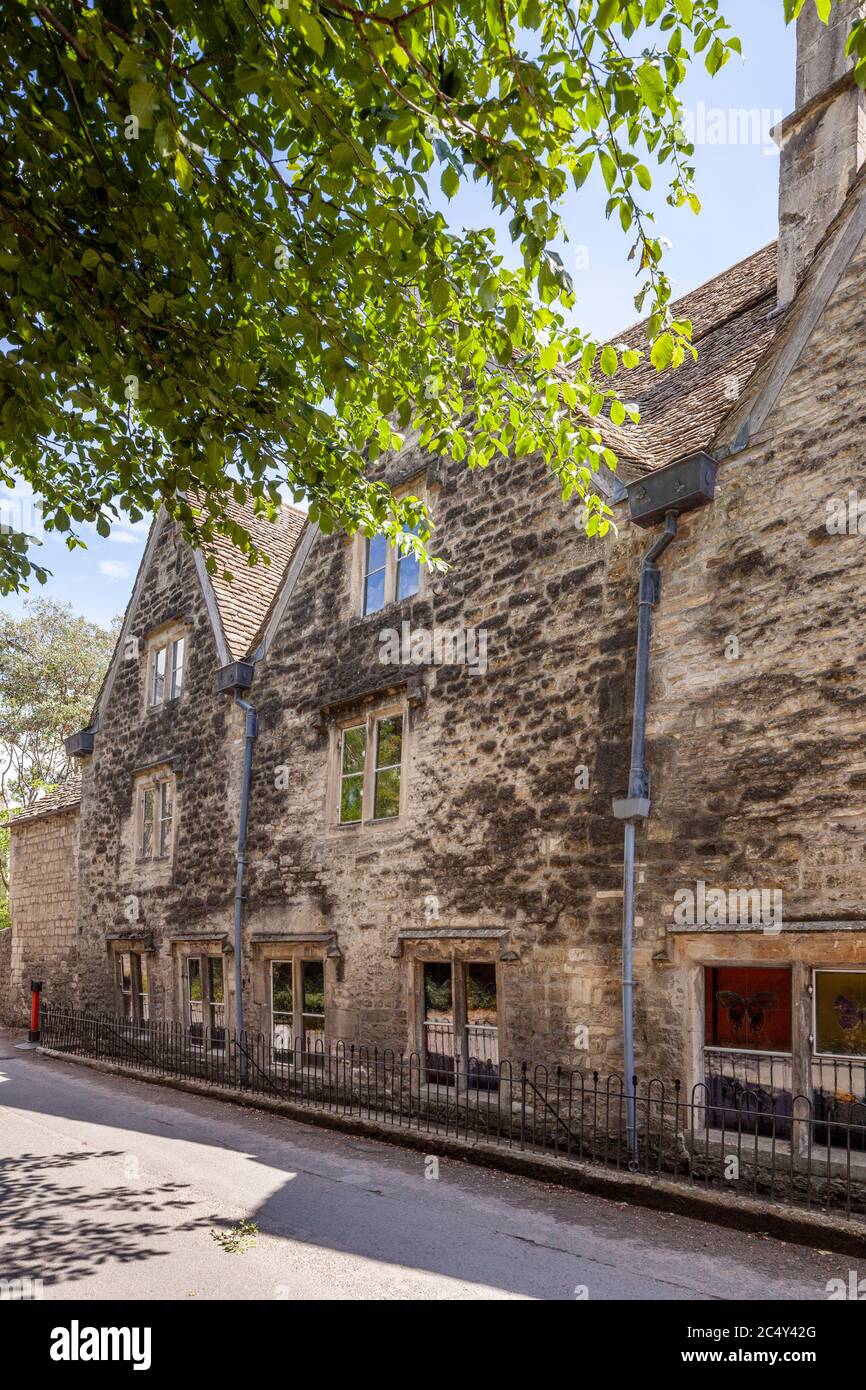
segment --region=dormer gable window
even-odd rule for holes
[[[178,699],[182,694],[184,682],[186,653],[186,634],[181,630],[175,627],[155,634],[148,640],[146,650],[147,669],[146,680],[146,707],[151,710]]]
[[[382,535],[366,536],[360,533],[355,536],[352,552],[352,611],[362,617],[377,613],[394,604],[424,593],[426,588],[426,574],[415,554],[388,543]],[[395,490],[395,497],[417,496],[422,502],[429,503],[425,477],[417,477],[410,483],[405,483]]]

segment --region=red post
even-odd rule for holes
[[[31,981],[31,1014],[29,1038],[30,1043],[38,1043],[40,1039],[40,1015],[41,993],[43,986],[41,981]]]

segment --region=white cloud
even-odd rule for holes
[[[126,563],[109,560],[102,560],[99,566],[100,573],[105,577],[113,579],[124,579],[128,577],[130,572],[129,567]]]
[[[112,529],[110,537],[111,541],[124,544],[140,545],[144,537],[134,534],[132,531],[120,529]]]

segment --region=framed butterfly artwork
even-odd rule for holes
[[[707,1046],[733,1050],[791,1052],[791,971],[788,967],[725,966],[705,968],[705,1042]]]
[[[816,1054],[853,1057],[866,1056],[866,971],[815,970],[814,975],[814,1050]]]

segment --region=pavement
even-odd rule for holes
[[[444,1158],[439,1159],[372,1139],[341,1134],[271,1114],[15,1049],[16,1038],[0,1029],[0,1279],[41,1279],[45,1299],[216,1300],[764,1300],[827,1300],[827,1280],[849,1277],[852,1259],[716,1227]],[[246,1243],[242,1223],[253,1223]]]

